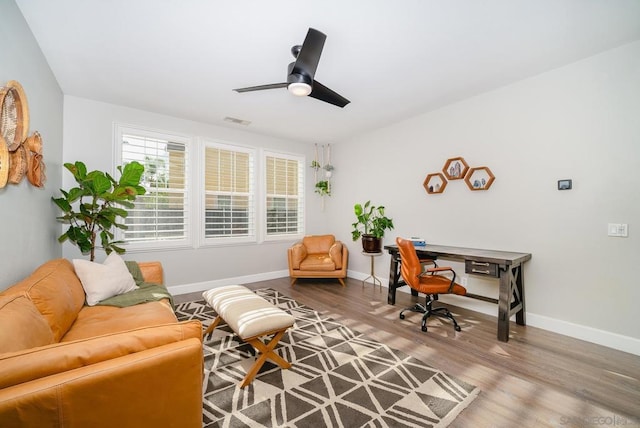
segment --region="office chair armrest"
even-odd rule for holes
[[[432,268],[427,269],[421,274],[418,276],[422,276],[425,274],[432,274],[432,275],[438,272],[450,272],[453,274],[450,283],[448,291],[448,293],[452,293],[455,283],[456,274],[454,270],[450,267],[436,267]]]
[[[454,273],[455,276],[455,271],[450,267],[439,267],[435,266],[437,267],[427,269],[426,272],[434,272],[449,271]]]
[[[438,267],[437,263],[435,259],[419,259],[420,264],[424,266],[429,264],[433,264],[436,267]]]

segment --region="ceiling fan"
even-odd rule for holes
[[[261,90],[281,88],[286,88],[293,94],[297,96],[308,96],[337,106],[342,108],[350,102],[349,100],[323,85],[314,79],[315,74],[323,48],[326,39],[326,35],[316,29],[310,28],[302,45],[296,45],[291,48],[291,52],[296,60],[288,65],[287,82],[233,89],[237,92],[241,93]]]

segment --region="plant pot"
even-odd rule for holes
[[[381,238],[378,238],[373,235],[362,235],[362,241],[363,251],[369,253],[376,253],[381,252]]]

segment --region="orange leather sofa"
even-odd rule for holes
[[[288,258],[289,272],[291,279],[291,285],[293,286],[298,278],[335,278],[339,280],[343,287],[345,286],[344,280],[347,276],[348,250],[346,246],[340,241],[335,239],[334,235],[310,235],[304,237],[301,241],[296,243],[288,249]]]
[[[110,306],[85,306],[84,291],[71,263],[65,259],[56,259],[43,264],[27,278],[0,293],[0,427],[13,427],[196,427],[202,427],[202,402],[203,356],[200,323],[196,321],[178,322],[168,300],[150,302],[122,308]],[[149,282],[163,282],[163,271],[159,261],[139,264],[145,280]]]

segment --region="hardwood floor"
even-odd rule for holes
[[[519,326],[512,322],[508,344],[496,340],[496,318],[449,305],[463,331],[457,334],[447,320],[429,319],[427,333],[420,330],[420,314],[407,312],[405,321],[398,318],[399,311],[416,301],[410,294],[398,292],[396,305],[387,305],[387,288],[374,287],[368,282],[363,288],[361,281],[349,278],[344,289],[336,280],[299,280],[293,288],[288,277],[245,285],[252,289],[270,287],[332,317],[355,330],[409,354],[434,367],[479,387],[482,393],[454,422],[452,427],[577,427],[640,426],[640,357],[529,326]],[[201,293],[176,296],[176,302],[200,299]]]

